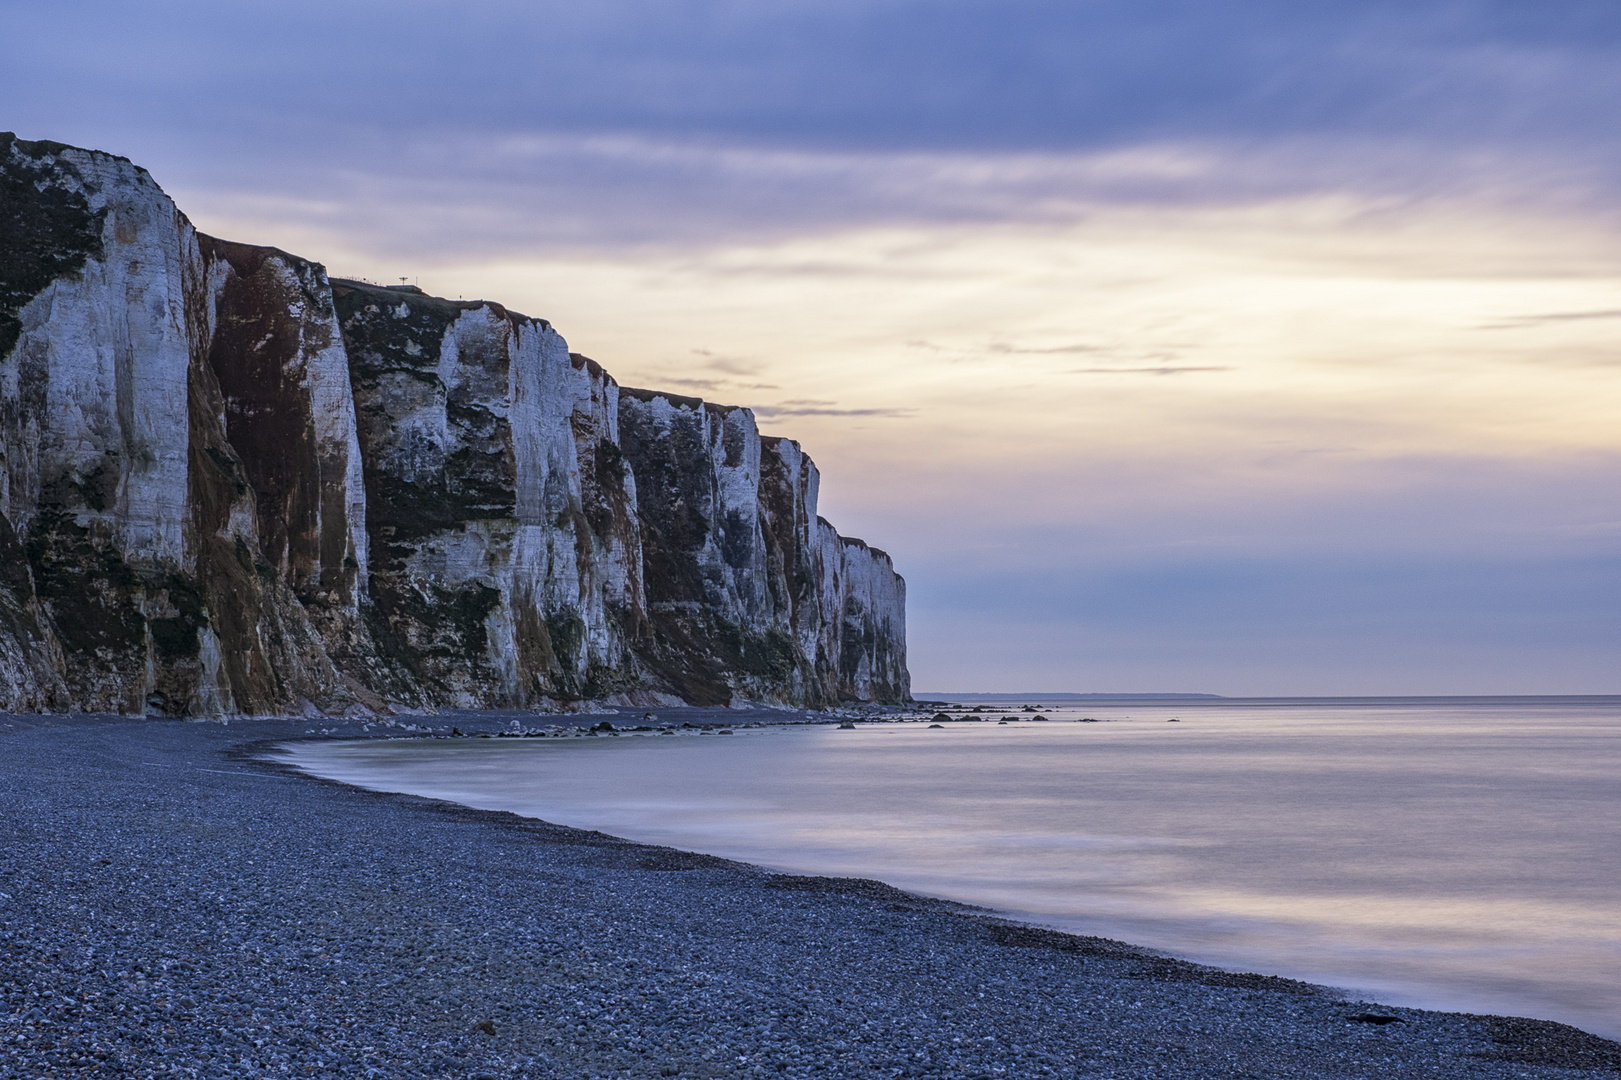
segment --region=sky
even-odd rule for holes
[[[621,380],[754,407],[765,432],[796,437],[821,466],[823,515],[891,554],[908,583],[910,664],[918,690],[1351,695],[1621,693],[1621,127],[1621,7],[1609,1],[998,0],[463,2],[0,2],[0,129],[116,152],[146,166],[202,230],[319,259],[335,274],[410,281],[446,297],[485,297],[550,321]]]

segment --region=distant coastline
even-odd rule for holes
[[[1488,694],[1468,695],[1462,694],[1316,695],[1243,695],[1233,696],[1203,693],[1078,693],[1074,692],[1052,693],[1029,692],[1017,693],[958,693],[915,691],[912,699],[919,705],[950,702],[1022,703],[1027,702],[1170,700],[1203,702],[1252,703],[1259,705],[1309,702],[1318,704],[1422,703],[1487,703],[1520,704],[1534,702],[1564,702],[1597,703],[1621,701],[1621,694],[1532,694],[1510,695]]]
[[[1022,693],[953,693],[916,691],[913,696],[915,701],[956,701],[1011,702],[1039,700],[1065,701],[1070,700],[1133,700],[1198,699],[1221,700],[1223,695],[1204,693],[1168,693],[1156,692],[1134,693],[1079,693],[1073,692],[1051,693],[1028,692]]]

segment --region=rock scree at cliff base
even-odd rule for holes
[[[0,134],[0,711],[205,715],[384,712],[392,708],[550,708],[571,703],[724,705],[738,700],[803,706],[909,700],[903,582],[885,553],[843,536],[817,514],[819,471],[795,441],[760,435],[751,410],[620,385],[594,361],[573,352],[550,324],[487,301],[447,301],[412,288],[330,278],[321,265],[275,249],[200,234],[145,170],[118,156]]]

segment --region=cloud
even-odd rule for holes
[[[761,366],[760,361],[748,361],[724,357],[716,357],[709,353],[698,350],[693,350],[709,358],[701,366],[707,369],[720,372],[729,375],[751,375],[757,372]]]
[[[1102,351],[1100,346],[1092,345],[1073,345],[1041,348],[1017,347],[1007,344],[997,343],[989,346],[989,351],[996,353],[1009,354],[1044,355],[1087,353]]]
[[[969,686],[1015,691],[1041,686],[1067,690],[1187,689],[1231,695],[1615,693],[1612,659],[1621,639],[1615,600],[1621,596],[1621,564],[1612,558],[1348,557],[1262,559],[1241,557],[1200,561],[1167,560],[1128,567],[1080,568],[1061,578],[955,567],[949,582],[914,573],[909,579],[913,637],[915,686]],[[947,630],[972,625],[971,635]]]
[[[1483,325],[1480,329],[1523,329],[1549,324],[1602,320],[1621,319],[1621,309],[1607,309],[1603,310],[1539,314],[1518,316]]]
[[[713,0],[603,0],[599,3],[403,0],[386,9],[295,0],[273,6],[162,0],[140,5],[78,0],[42,5],[0,0],[0,100],[23,135],[85,143],[137,158],[202,217],[277,239],[325,236],[322,247],[420,258],[432,253],[495,254],[563,245],[725,242],[741,235],[899,221],[1076,221],[1102,205],[1240,202],[1347,189],[1403,202],[1462,192],[1612,213],[1621,184],[1621,7],[1591,3],[1540,4],[1532,15],[1489,0],[1354,0],[1329,6],[1254,0],[1212,6],[1184,0],[792,0],[751,6]]]
[[[1171,375],[1200,372],[1219,372],[1236,370],[1232,367],[1226,366],[1155,366],[1151,367],[1115,368],[1104,367],[1068,369],[1067,374],[1136,374]]]
[[[1352,0],[1332,6],[1253,0],[1214,5],[1181,0],[788,0],[756,5],[710,0],[602,0],[585,6],[556,0],[402,0],[386,8],[292,0],[273,5],[223,5],[197,0],[159,0],[133,7],[108,0],[36,4],[5,2],[12,84],[27,105],[50,93],[67,109],[97,104],[118,118],[162,117],[166,126],[234,127],[249,138],[296,138],[296,129],[629,133],[724,142],[852,148],[1063,150],[1208,135],[1254,138],[1353,130],[1470,140],[1511,134],[1611,140],[1621,11],[1600,3],[1547,3],[1530,13],[1493,0]]]
[[[555,134],[525,138],[522,153],[479,131],[401,132],[389,139],[341,137],[272,154],[264,147],[144,148],[132,129],[79,140],[138,157],[205,227],[307,247],[392,253],[402,258],[505,257],[542,250],[711,245],[795,235],[821,229],[928,223],[1031,223],[1064,227],[1119,208],[1254,207],[1298,197],[1346,198],[1375,218],[1450,200],[1580,215],[1615,224],[1621,177],[1605,163],[1534,146],[1485,153],[1349,134],[1252,143],[1200,135],[1185,141],[1093,150],[1039,151],[774,148],[662,137]],[[842,272],[825,261],[805,260],[792,269],[803,278]],[[1155,163],[1174,158],[1186,164],[1179,172],[1160,170]]]
[[[842,408],[819,406],[757,406],[752,409],[759,416],[768,418],[787,417],[878,417],[901,418],[915,415],[918,410],[911,408]]]

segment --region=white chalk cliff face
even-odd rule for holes
[[[0,709],[205,715],[462,707],[545,708],[573,702],[666,703],[897,701],[907,699],[903,582],[884,553],[842,536],[816,515],[817,469],[795,442],[761,436],[750,411],[620,386],[594,362],[573,353],[551,325],[486,302],[451,302],[408,290],[330,279],[320,265],[274,250],[199,235],[143,169],[110,155],[0,135]]]

